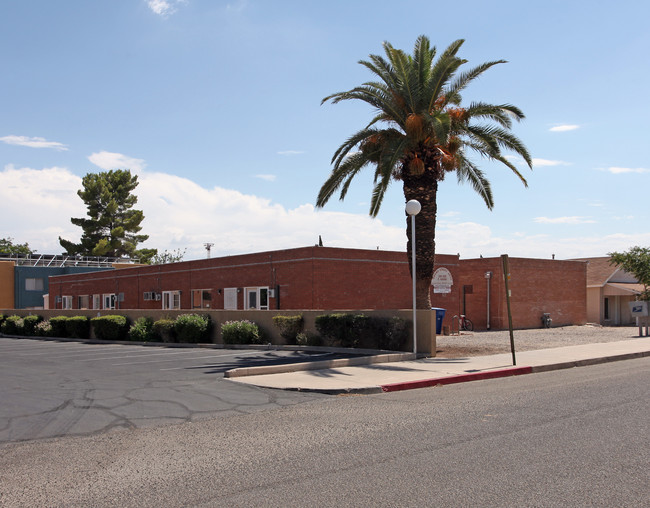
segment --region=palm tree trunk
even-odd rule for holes
[[[437,214],[437,196],[438,182],[432,171],[426,171],[421,175],[403,175],[403,188],[406,201],[415,199],[421,203],[421,212],[415,217],[416,253],[416,309],[431,309],[430,291],[434,268],[435,244],[435,229]],[[407,215],[407,248],[409,267],[412,277],[413,273],[411,259],[412,240],[410,219]]]

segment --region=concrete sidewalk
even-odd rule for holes
[[[378,393],[386,391],[394,391],[532,373],[650,356],[650,338],[645,337],[616,342],[598,343],[522,352],[516,354],[517,366],[512,366],[512,354],[499,354],[479,357],[414,359],[413,354],[399,355],[386,355],[382,357],[367,357],[363,360],[356,358],[355,362],[364,361],[364,365],[345,365],[346,360],[337,360],[335,365],[319,365],[317,369],[307,364],[295,364],[291,366],[263,367],[229,371],[225,376],[236,382],[271,388],[336,394],[341,393]]]

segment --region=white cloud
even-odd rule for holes
[[[161,173],[142,171],[139,175],[139,185],[135,192],[138,197],[136,208],[144,210],[143,233],[151,236],[143,246],[164,250],[187,249],[186,260],[205,256],[204,243],[211,242],[215,244],[212,250],[213,256],[315,245],[320,234],[326,246],[396,250],[405,250],[406,241],[404,229],[384,225],[381,221],[363,215],[315,210],[312,204],[305,204],[290,210],[268,199],[218,187],[207,189],[185,178]],[[85,205],[75,192],[82,187],[81,178],[64,168],[47,168],[41,170],[8,166],[0,174],[0,216],[12,218],[3,229],[2,235],[12,237],[19,243],[28,242],[31,247],[42,253],[61,253],[58,236],[77,242],[82,230],[71,224],[70,217],[86,217]]]
[[[586,217],[576,216],[567,216],[563,217],[557,217],[553,218],[545,217],[538,217],[533,220],[537,223],[548,224],[580,224],[595,223],[595,221]]]
[[[12,237],[19,243],[29,242],[31,248],[41,253],[61,253],[62,249],[58,242],[58,235],[68,239],[76,239],[80,236],[79,229],[70,222],[70,217],[84,217],[86,212],[83,202],[75,193],[82,187],[81,178],[73,174],[65,168],[55,167],[38,170],[27,168],[18,168],[8,164],[0,174],[0,216],[11,219],[3,222],[3,235]]]
[[[88,158],[89,161],[100,168],[105,170],[124,169],[129,169],[136,174],[140,172],[146,167],[145,160],[134,158],[118,153],[104,151],[91,154]]]
[[[277,154],[280,155],[297,155],[306,153],[304,151],[290,150],[286,150],[284,151],[278,151]]]
[[[272,182],[276,180],[276,175],[270,174],[257,174],[259,175],[255,175],[255,177],[266,181]]]
[[[533,167],[557,166],[565,166],[570,165],[570,163],[562,161],[542,159],[540,158],[534,158],[532,159],[533,163]]]
[[[147,4],[150,9],[155,13],[163,17],[173,13],[175,10],[173,6],[168,1],[164,0],[147,0]]]
[[[614,167],[610,167],[606,170],[613,174],[638,173],[636,174],[650,173],[650,168],[634,168]]]
[[[1,141],[7,144],[30,147],[33,148],[51,148],[60,151],[67,151],[68,149],[66,145],[58,142],[48,141],[40,137],[31,137],[12,135],[0,137],[0,141]]]
[[[561,125],[558,125],[550,128],[549,131],[554,132],[565,132],[575,130],[579,128],[579,125],[571,124],[565,124]]]
[[[164,250],[187,249],[186,259],[205,258],[204,242],[214,243],[211,255],[216,256],[316,245],[321,234],[325,246],[406,251],[405,226],[389,226],[362,213],[356,214],[318,210],[308,203],[289,209],[268,199],[221,187],[205,188],[183,177],[143,170],[139,175],[137,208],[144,211],[143,233],[151,236],[143,246]],[[82,230],[71,224],[70,217],[86,217],[85,205],[75,192],[82,187],[81,179],[65,168],[55,167],[42,169],[20,168],[8,165],[0,173],[0,216],[12,218],[3,222],[2,235],[14,238],[19,243],[26,242],[40,253],[61,253],[58,236],[77,242]],[[519,232],[497,237],[486,224],[440,220],[436,234],[436,251],[442,254],[460,253],[464,259],[480,256],[493,257],[506,253],[512,256],[550,258],[553,253],[560,259],[603,255],[612,251],[623,251],[634,245],[650,244],[650,233],[608,235],[604,233],[591,237],[560,236],[553,234],[535,235]],[[579,224],[591,221],[584,217],[538,218],[538,222],[550,224]]]

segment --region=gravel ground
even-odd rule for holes
[[[591,325],[583,326],[570,326],[545,329],[514,330],[515,351],[535,350],[582,344],[611,342],[637,338],[639,330],[637,326],[606,327]],[[498,331],[461,332],[462,335],[438,336],[436,357],[451,358],[473,356],[480,356],[510,352],[510,338],[508,329]]]

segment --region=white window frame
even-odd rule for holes
[[[44,291],[44,279],[42,278],[27,277],[25,280],[25,291]]]
[[[61,299],[61,303],[62,307],[60,307],[64,310],[72,309],[72,302],[73,298],[70,294],[70,296],[62,296]]]
[[[244,290],[244,306],[245,310],[269,310],[269,288],[265,286],[263,287],[246,287]],[[254,297],[254,302],[251,302],[251,297]],[[252,306],[251,303],[255,303]]]
[[[177,310],[181,309],[180,302],[181,291],[175,290],[177,291],[162,291],[162,306],[163,310]]]
[[[97,310],[101,309],[101,295],[99,294],[96,294],[92,295],[92,309],[97,309]]]
[[[112,293],[108,294],[103,294],[102,297],[103,309],[108,310],[112,310],[116,308],[117,296],[116,294]]]

